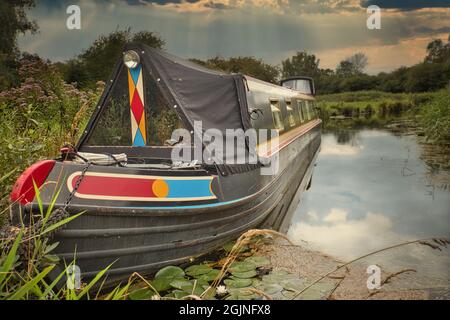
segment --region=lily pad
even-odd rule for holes
[[[180,290],[175,290],[164,296],[167,297],[178,299],[181,299],[191,294],[191,293]]]
[[[197,279],[203,281],[210,282],[216,279],[220,273],[220,270],[215,269],[211,269],[211,271],[205,274],[203,274],[197,277]]]
[[[191,294],[191,293],[179,290],[174,290],[174,297],[178,299],[181,299]]]
[[[156,290],[159,292],[161,292],[169,290],[171,287],[170,283],[175,279],[169,278],[158,278],[160,279],[155,279],[150,281],[151,286]]]
[[[236,262],[232,263],[229,269],[231,273],[237,272],[240,273],[254,270],[256,269],[256,265],[253,262],[249,261],[243,261],[239,262]]]
[[[244,261],[253,263],[256,267],[260,267],[265,266],[270,264],[270,260],[268,258],[261,256],[253,256],[246,258]]]
[[[212,271],[214,269],[206,265],[202,264],[200,265],[193,265],[189,267],[185,270],[187,275],[191,276],[192,277],[197,277],[201,275],[206,274]]]
[[[177,278],[181,278],[185,276],[185,272],[181,268],[174,266],[168,266],[163,268],[157,272],[154,278],[156,279],[169,278],[173,279]]]
[[[242,288],[250,286],[252,283],[252,279],[244,279],[235,278],[231,279],[228,279],[224,280],[225,285],[230,288]]]
[[[236,242],[235,241],[231,241],[227,243],[223,246],[224,251],[228,252],[227,253],[231,252],[232,249]],[[243,245],[238,251],[238,253],[243,253],[249,251],[250,249],[247,245]]]
[[[207,288],[203,288],[205,289],[206,293],[202,296],[202,299],[207,300],[215,300],[216,290],[216,288],[211,288],[207,290],[209,291],[206,291]]]
[[[258,273],[254,270],[249,270],[251,271],[241,272],[232,272],[232,275],[237,278],[240,278],[247,279],[255,277],[257,274]]]
[[[184,279],[176,279],[170,282],[170,286],[176,289],[182,290],[186,290],[185,288],[193,287],[193,285],[191,281],[183,278]]]
[[[173,280],[178,279],[182,279],[185,275],[184,271],[180,268],[175,266],[168,266],[163,268],[157,272],[154,278],[154,280],[150,281],[150,284],[159,292],[165,291],[171,288],[170,284]]]
[[[252,281],[252,286],[256,288],[256,287],[260,286],[262,282],[261,280],[257,278],[253,278]]]
[[[329,294],[335,287],[335,283],[332,281],[323,281],[313,285],[313,286],[309,288],[300,295],[297,299],[304,300],[323,300],[327,298]]]
[[[273,272],[269,274],[262,277],[262,281],[263,283],[276,284],[281,284],[290,281],[294,281],[298,279],[295,275],[282,271],[278,272]]]
[[[269,295],[273,295],[282,291],[283,289],[284,288],[280,285],[276,284],[263,284],[259,286],[258,285],[258,289]]]
[[[262,279],[262,283],[267,284],[278,284],[278,283],[283,280],[275,276],[268,274],[270,275],[263,276]]]
[[[172,287],[182,291],[187,292],[190,294],[192,294],[200,296],[205,290],[203,287],[205,284],[205,282],[194,280],[181,279],[177,279],[173,281],[170,284]]]
[[[305,287],[304,281],[302,279],[298,279],[290,279],[282,280],[280,283],[281,286],[285,289],[291,291],[298,291],[303,290],[301,289]]]
[[[140,289],[139,289],[129,293],[129,299],[134,300],[149,300],[155,293],[154,291],[148,288],[142,288]]]
[[[259,298],[259,295],[256,294],[249,291],[248,288],[240,288],[238,289],[231,289],[230,291],[230,295],[224,300],[251,300]]]

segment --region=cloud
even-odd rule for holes
[[[341,59],[361,50],[369,55],[368,71],[373,73],[395,69],[404,64],[411,65],[423,59],[427,42],[447,30],[450,23],[449,9],[427,9],[430,11],[388,12],[383,15],[382,30],[371,31],[366,28],[367,13],[358,9],[360,0],[309,0],[305,1],[281,0],[277,1],[261,0],[188,0],[153,1],[147,0],[131,0],[145,5],[131,5],[125,0],[72,0],[53,1],[43,0],[29,13],[38,22],[41,33],[33,36],[20,37],[20,49],[54,60],[70,59],[88,47],[99,35],[107,34],[118,27],[122,29],[129,27],[134,31],[144,30],[158,32],[167,41],[167,50],[182,57],[203,59],[218,55],[226,57],[235,56],[255,56],[273,64],[279,64],[281,60],[303,50],[315,53],[321,58],[321,67],[335,68]],[[66,14],[63,2],[80,4],[82,12],[82,30],[66,30],[65,25]]]
[[[408,1],[402,0],[361,0],[361,6],[366,7],[372,5],[376,5],[382,8],[390,9],[407,10],[411,10],[427,8],[450,8],[450,1],[446,0],[406,0]]]
[[[130,5],[136,5],[155,4],[164,5],[168,4],[172,4],[195,3],[201,1],[199,0],[121,0],[124,1]]]
[[[359,145],[351,146],[353,145],[335,144],[335,143],[328,140],[329,139],[324,139],[322,143],[320,154],[324,156],[353,156],[358,154],[362,151],[364,147]]]
[[[393,222],[385,214],[368,212],[364,217],[357,219],[348,219],[348,212],[342,209],[334,208],[320,221],[301,222],[294,225],[288,232],[288,237],[298,245],[305,246],[305,240],[310,249],[312,249],[348,261],[383,248],[415,239],[396,233],[393,228]],[[405,246],[401,248],[386,251],[367,258],[360,262],[364,266],[376,264],[389,269],[410,268],[417,270],[419,276],[415,280],[415,286],[430,287],[430,280],[439,285],[443,283],[448,283],[450,262],[448,249],[440,252],[416,245],[417,246]]]
[[[257,8],[269,9],[274,13],[335,13],[345,11],[353,11],[362,10],[358,0],[304,0],[300,1],[296,0],[121,0],[130,5],[154,4],[186,12],[198,11],[231,9],[244,10],[250,11]]]
[[[448,33],[436,34],[432,37],[424,35],[402,39],[397,44],[389,44],[375,43],[371,45],[355,46],[351,46],[343,48],[321,50],[316,52],[317,57],[321,59],[321,67],[333,69],[337,66],[340,61],[350,56],[356,52],[362,52],[368,56],[369,62],[367,70],[370,74],[376,74],[380,72],[387,72],[402,66],[410,66],[422,62],[426,54],[426,47],[433,37],[444,40],[448,39]],[[343,147],[341,151],[345,151]]]
[[[335,208],[333,208],[324,218],[323,220],[324,222],[335,223],[345,222],[347,219],[348,212],[344,210]]]
[[[319,250],[326,253],[331,254],[343,259],[350,259],[364,254],[371,251],[385,247],[394,243],[400,242],[405,239],[392,230],[392,223],[390,219],[383,214],[368,212],[363,218],[357,219],[348,219],[348,211],[338,208],[334,208],[322,219],[322,223],[313,222],[315,223],[302,222],[295,224],[290,230],[288,235],[293,242],[300,244],[304,241],[310,243],[315,250]]]
[[[208,1],[210,2],[205,3],[205,7],[213,9],[217,9],[221,10],[233,8],[233,7],[224,3],[216,2],[212,1]]]

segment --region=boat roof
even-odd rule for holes
[[[250,127],[250,119],[246,119],[248,115],[248,109],[245,96],[245,88],[243,75],[237,74],[230,74],[206,68],[191,61],[180,58],[163,51],[141,44],[134,44],[127,45],[126,50],[135,50],[140,55],[144,70],[157,79],[161,89],[172,106],[178,105],[177,112],[181,112],[187,122],[193,127],[194,121],[202,121],[203,129],[213,128],[223,131],[227,129],[246,129]]]
[[[287,87],[281,86],[248,76],[244,75],[249,85],[250,90],[260,91],[264,91],[267,93],[274,93],[286,96],[290,98],[298,98],[306,100],[314,100],[314,97],[310,95],[291,89]]]

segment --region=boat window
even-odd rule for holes
[[[317,105],[315,101],[312,101],[311,106],[312,104],[312,111],[313,117],[315,120],[318,116],[318,112]]]
[[[285,101],[286,103],[286,107],[288,115],[288,119],[290,127],[294,127],[296,124],[294,110],[291,106],[291,101]]]
[[[126,68],[122,68],[117,78],[113,84],[109,95],[106,100],[98,120],[95,125],[91,130],[90,136],[86,143],[87,145],[94,146],[127,146],[131,145],[132,136],[131,125],[129,101],[127,70]]]
[[[183,124],[177,114],[173,105],[169,106],[165,99],[163,97],[161,91],[157,88],[157,83],[151,76],[146,74],[145,78],[146,82],[145,88],[146,110],[146,115],[147,123],[146,128],[148,140],[147,144],[153,146],[161,146],[165,145],[165,142],[171,139],[172,133],[175,129],[183,128]]]
[[[131,72],[124,66],[115,81],[97,122],[86,144],[92,146],[163,146],[167,140],[170,140],[173,130],[182,127],[181,122],[178,117],[173,108],[169,107],[158,88],[155,80],[146,72],[138,67]]]
[[[315,102],[313,101],[307,101],[308,111],[309,120],[317,118],[316,117]]]
[[[306,118],[305,119],[304,106],[304,101],[298,100],[297,103],[297,109],[300,120],[301,123],[305,122]]]
[[[270,102],[273,119],[273,121],[275,129],[282,130],[284,130],[283,119],[279,104],[279,101],[273,100],[270,101]]]
[[[309,101],[304,101],[305,108],[304,108],[306,117],[306,121],[307,119],[308,121],[312,119],[312,117],[310,103]]]

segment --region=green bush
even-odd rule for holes
[[[64,142],[74,143],[81,131],[81,126],[86,123],[87,116],[99,97],[100,91],[80,91],[73,86],[64,82],[60,74],[53,66],[37,57],[28,55],[23,58],[20,62],[19,74],[21,79],[21,84],[17,87],[0,92],[0,116],[2,120],[0,124],[0,178],[0,206],[0,212],[5,212],[11,187],[18,175],[27,167],[41,158],[52,157],[56,155],[59,149]]]

